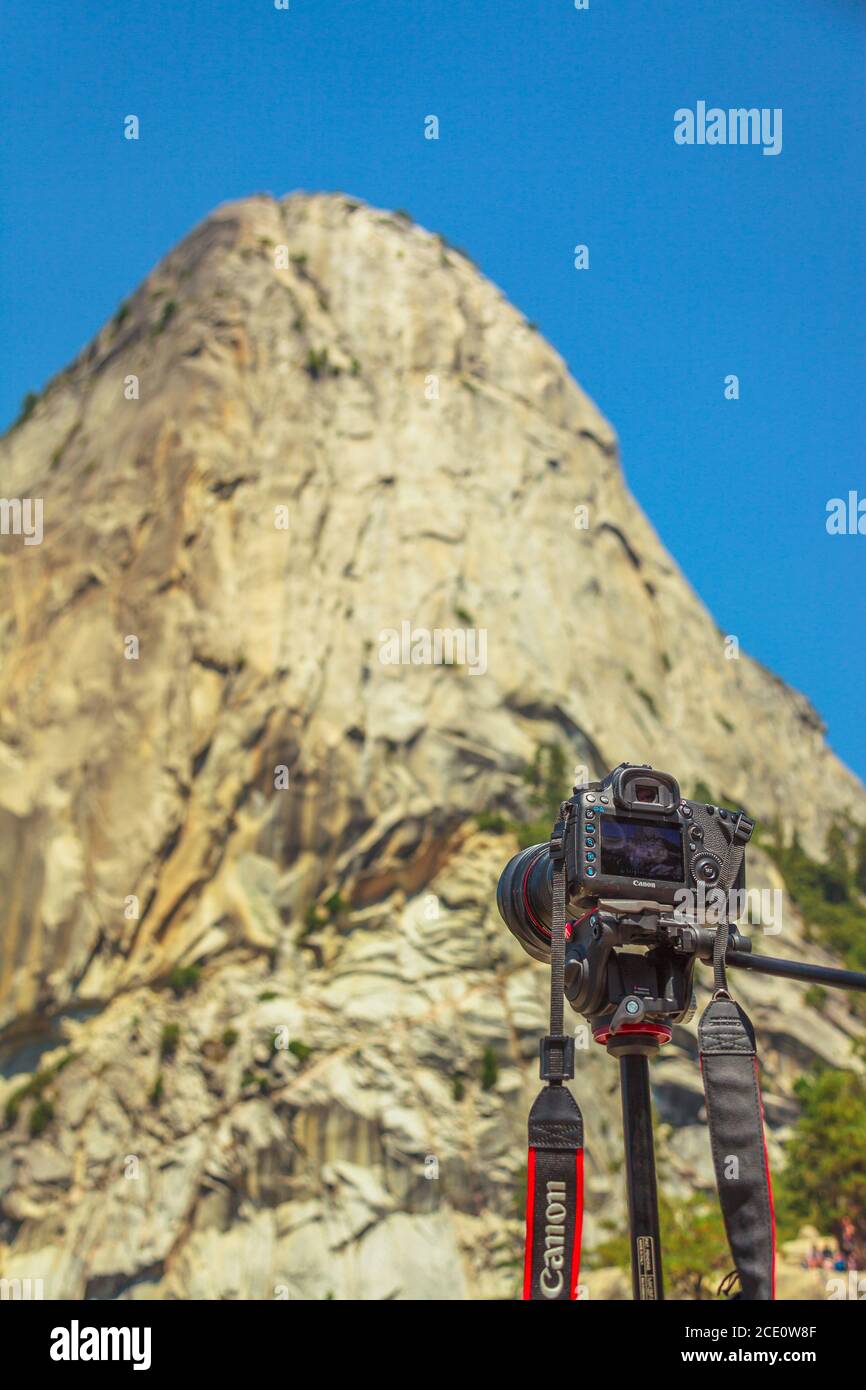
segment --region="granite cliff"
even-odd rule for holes
[[[0,1185],[0,1275],[43,1279],[46,1297],[512,1297],[517,1284],[525,1111],[535,1090],[547,975],[520,953],[495,913],[495,878],[516,843],[508,826],[532,817],[525,770],[551,747],[594,775],[625,759],[661,766],[790,829],[792,806],[806,804],[804,833],[817,832],[823,806],[866,822],[866,792],[829,750],[810,704],[746,655],[736,656],[626,490],[613,432],[550,347],[464,255],[409,221],[340,195],[259,196],[220,208],[175,248],[0,443],[0,488],[6,498],[43,498],[42,544],[0,537]],[[763,1037],[767,1110],[775,1151],[794,1112],[791,1082],[812,1056],[847,1064],[856,1024],[842,998],[798,1024],[796,986],[749,976],[739,991]],[[691,1025],[653,1066],[671,1188],[685,1192],[712,1182]],[[601,1051],[583,1053],[574,1085],[588,1123],[588,1241],[621,1212],[617,1068]],[[825,960],[789,903],[772,952]],[[781,887],[773,862],[756,849],[752,883]]]

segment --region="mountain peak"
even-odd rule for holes
[[[499,1160],[523,1123],[518,1097],[543,1013],[544,979],[510,952],[493,907],[496,875],[514,846],[507,825],[534,817],[525,779],[545,750],[594,775],[626,758],[675,772],[688,794],[701,784],[822,844],[827,807],[864,821],[864,791],[829,751],[803,702],[720,633],[624,486],[612,430],[552,349],[465,256],[399,214],[380,212],[342,194],[295,194],[279,201],[263,194],[218,208],[169,253],[0,446],[5,495],[44,500],[43,543],[0,537],[0,575],[9,598],[0,632],[0,854],[11,891],[0,903],[0,1022],[12,1059],[47,1057],[58,1174],[76,1153],[76,1179],[41,1191],[39,1148],[13,1126],[4,1137],[18,1175],[4,1209],[24,1225],[20,1259],[40,1273],[61,1216],[82,1259],[54,1268],[51,1298],[122,1290],[146,1273],[188,1296],[236,1265],[249,1224],[233,1220],[246,1192],[288,1268],[308,1268],[293,1203],[308,1202],[318,1222],[333,1204],[384,1243],[383,1269],[406,1266],[406,1288],[462,1286],[454,1222],[443,1207],[427,1218],[431,1184],[416,1179],[424,1153],[450,1154],[461,1174],[474,1164],[500,1207],[515,1175]],[[471,1075],[491,1038],[513,1075],[501,1096],[478,1095],[479,1149],[466,1153],[454,1079]],[[153,1164],[153,1184],[124,1183],[105,1170],[105,1134],[113,1154],[138,1153]],[[467,1232],[476,1218],[471,1183],[451,1187]],[[238,1199],[210,1206],[213,1171]],[[275,1058],[271,1039],[280,1026],[297,1046]],[[431,1108],[423,1114],[404,1084],[411,1073]],[[170,1182],[167,1153],[177,1156],[185,1183]],[[496,1289],[495,1260],[476,1277]],[[339,1280],[355,1277],[340,1253]]]

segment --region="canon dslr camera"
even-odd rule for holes
[[[576,788],[565,806],[568,810],[565,856],[568,913],[576,917],[602,899],[667,907],[682,903],[687,891],[744,889],[745,883],[744,849],[755,823],[743,812],[685,800],[673,775],[624,762],[600,781]],[[498,910],[512,933],[531,956],[545,962],[549,959],[552,894],[552,867],[548,843],[528,847],[512,858],[500,877],[497,892]]]

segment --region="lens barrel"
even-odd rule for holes
[[[550,939],[552,908],[552,868],[548,843],[542,843],[523,850],[511,859],[501,874],[497,888],[497,905],[504,922],[526,951],[535,959],[547,963],[550,958]]]

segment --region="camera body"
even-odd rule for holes
[[[610,899],[648,900],[663,905],[673,904],[683,889],[716,888],[724,891],[744,886],[744,848],[755,826],[743,813],[683,799],[675,777],[641,766],[623,764],[605,777],[598,787],[577,788],[572,798],[566,864],[571,895]]]
[[[576,788],[563,808],[566,813],[565,861],[569,912],[574,917],[599,900],[649,904],[664,909],[681,902],[684,890],[697,894],[701,888],[725,891],[745,888],[745,848],[755,824],[745,813],[683,799],[677,780],[671,774],[655,771],[649,766],[623,763],[598,782]],[[497,896],[501,916],[529,954],[545,962],[549,956],[552,891],[552,865],[547,843],[526,849],[512,859],[500,878]]]

